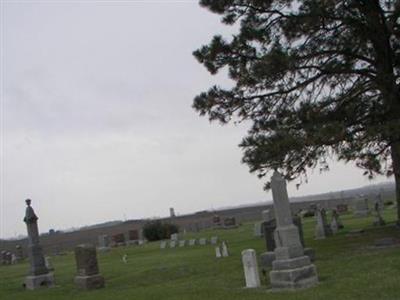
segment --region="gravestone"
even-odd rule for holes
[[[324,239],[328,236],[332,236],[332,231],[329,224],[327,223],[326,212],[324,208],[320,209],[316,209],[316,220],[317,221],[315,231],[315,239]]]
[[[207,243],[207,239],[205,238],[200,238],[199,240],[199,244],[202,245],[206,245]]]
[[[170,248],[175,248],[176,247],[177,241],[175,240],[171,240],[169,244]]]
[[[13,265],[17,263],[18,261],[16,256],[13,252],[11,255],[11,264]]]
[[[8,251],[7,251],[5,255],[5,264],[7,265],[11,265],[12,263],[12,253]]]
[[[98,236],[99,251],[105,251],[109,250],[110,246],[110,239],[108,235],[102,235]]]
[[[254,225],[254,236],[257,237],[261,237],[263,236],[263,232],[262,228],[263,226],[263,222],[256,222]]]
[[[171,241],[178,241],[179,237],[178,239],[178,233],[174,233],[173,235],[172,233],[170,237]]]
[[[167,242],[165,241],[161,241],[160,244],[160,249],[165,249],[167,244]]]
[[[184,247],[185,246],[186,240],[180,240],[179,243],[179,247]]]
[[[189,242],[189,246],[193,246],[196,245],[196,239],[190,239]]]
[[[260,281],[258,269],[256,253],[254,249],[248,249],[243,251],[242,252],[242,262],[244,270],[245,280],[247,289],[248,288],[256,288],[260,287]]]
[[[75,247],[75,257],[77,269],[77,276],[75,276],[74,281],[78,288],[90,290],[91,289],[96,289],[103,288],[105,284],[103,276],[100,275],[99,270],[97,258],[96,248],[89,244],[82,244]]]
[[[354,205],[354,209],[353,213],[354,217],[366,217],[369,215],[368,200],[367,198],[359,198],[355,200]]]
[[[38,219],[31,205],[31,199],[25,200],[27,206],[25,215],[24,220],[27,226],[28,238],[28,253],[30,265],[29,275],[25,277],[24,286],[26,288],[32,290],[42,287],[50,287],[54,285],[54,275],[47,269],[45,265],[45,261],[43,253],[42,248],[39,241],[39,234],[37,221]]]
[[[122,262],[126,264],[128,263],[128,255],[126,254],[125,253],[122,257]]]
[[[54,267],[52,263],[51,257],[46,256],[45,259],[45,264],[47,269],[52,272],[54,271]]]
[[[215,247],[215,252],[216,258],[221,258],[222,257],[221,250],[219,246]]]
[[[210,243],[213,245],[216,245],[218,241],[218,237],[216,236],[212,236],[214,237],[211,237]]]
[[[219,215],[215,214],[214,213],[214,217],[213,215],[212,221],[214,228],[217,228],[221,226],[221,219]]]
[[[277,227],[275,231],[275,237],[276,249],[274,250],[276,259],[272,263],[272,271],[269,273],[270,277],[270,282],[273,289],[291,289],[311,287],[318,283],[318,279],[315,266],[311,262],[309,257],[304,254],[304,250],[300,240],[299,229],[293,223],[286,187],[286,183],[283,177],[276,171],[275,171],[271,179],[271,185],[273,197],[273,201]]]
[[[224,240],[221,245],[221,249],[222,255],[223,257],[227,257],[229,256],[229,252],[227,244]]]

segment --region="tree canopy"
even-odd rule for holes
[[[200,114],[221,122],[250,120],[252,125],[240,145],[243,150],[243,162],[249,165],[251,171],[262,177],[271,169],[280,169],[287,180],[306,179],[307,170],[318,166],[322,169],[328,169],[327,158],[332,157],[346,161],[355,161],[358,166],[365,169],[365,174],[372,177],[376,174],[395,175],[397,190],[397,200],[400,201],[400,77],[400,0],[393,1],[353,0],[342,1],[338,0],[201,0],[200,5],[222,16],[222,23],[239,26],[237,33],[230,37],[214,36],[210,43],[194,51],[194,56],[213,74],[224,68],[228,69],[229,76],[235,83],[231,90],[215,86],[195,97],[193,106]],[[270,188],[268,180],[265,188]]]

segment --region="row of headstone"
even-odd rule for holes
[[[331,221],[329,224],[327,220],[326,210],[322,208],[322,209],[317,208],[315,212],[316,218],[315,239],[324,239],[337,233],[339,229],[345,228],[344,227],[340,219],[340,216],[337,210],[332,210],[332,216]]]
[[[139,245],[142,245],[146,243],[146,240],[142,239],[140,239],[140,235],[138,230],[129,230],[128,233],[129,239],[125,241],[125,234],[121,233],[112,236],[111,238],[107,235],[102,235],[98,236],[98,250],[101,251],[107,251],[113,246]]]
[[[176,248],[177,246],[182,247],[186,245],[191,246],[193,246],[197,244],[202,245],[207,245],[207,241],[208,242],[206,238],[201,238],[197,241],[196,239],[191,239],[187,241],[185,240],[177,240],[175,235],[169,242],[169,248]],[[215,245],[216,245],[218,241],[218,237],[217,236],[213,236],[210,240],[210,244]],[[168,241],[164,240],[160,242],[160,249],[165,249],[167,246],[167,242]]]

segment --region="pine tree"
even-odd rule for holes
[[[201,0],[199,4],[222,16],[222,22],[228,25],[236,25],[239,31],[231,37],[214,36],[211,42],[195,51],[194,55],[213,75],[225,67],[229,72],[229,76],[235,83],[233,88],[227,89],[215,86],[195,97],[193,106],[200,114],[222,123],[251,120],[251,127],[239,146],[243,149],[243,160],[260,178],[273,169],[280,169],[287,180],[307,180],[307,169],[318,167],[322,170],[328,170],[327,158],[333,158],[345,161],[355,161],[357,166],[365,169],[364,174],[370,177],[380,173],[395,177],[399,221],[400,217],[400,17],[400,0],[385,1],[359,0]],[[265,187],[269,189],[269,181]]]

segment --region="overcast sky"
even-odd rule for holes
[[[248,172],[247,166],[240,163],[241,151],[237,146],[246,131],[246,126],[220,126],[198,116],[191,106],[194,96],[214,84],[229,86],[225,73],[213,77],[192,56],[193,51],[210,40],[215,33],[228,35],[233,30],[220,23],[219,17],[200,7],[196,1],[7,1],[1,0],[1,205],[0,238],[11,237],[27,232],[23,220],[25,208],[24,199],[29,198],[39,218],[40,231],[56,230],[108,221],[169,215],[169,206],[179,214],[227,206],[265,201],[271,199],[271,194],[263,191],[263,182]],[[288,184],[289,195],[294,196],[338,190],[361,186],[370,183],[353,165],[333,164],[329,173],[320,174],[316,170],[310,177],[310,182],[296,190],[295,183]],[[374,183],[387,179],[379,178]]]

